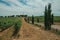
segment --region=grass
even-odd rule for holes
[[[16,36],[18,33],[21,27],[22,22],[19,20],[14,24],[14,28],[15,30],[12,36]]]
[[[60,22],[60,16],[55,16],[54,19],[55,22]]]
[[[54,29],[50,30],[58,35],[60,35],[60,30],[56,29]]]
[[[20,28],[21,23],[20,18],[16,17],[11,17],[7,18],[9,17],[4,18],[6,17],[1,18],[0,16],[0,29],[3,30],[11,26],[17,24]]]
[[[34,21],[37,22],[37,19],[38,17],[40,22],[44,22],[44,16],[34,16],[35,20],[34,18]],[[60,22],[60,16],[54,16],[54,22]],[[30,15],[30,20],[32,20],[31,17]]]
[[[9,28],[9,30],[3,34],[0,38],[2,40],[9,38],[10,37],[16,36],[18,33],[22,23],[20,19],[22,18],[18,17],[8,17],[10,18],[6,17],[2,17],[2,19],[0,16],[0,30],[1,32],[8,28]],[[13,27],[13,28],[10,27],[14,26]],[[13,30],[14,30],[14,31],[13,32]],[[7,33],[7,34],[6,35],[6,33]],[[6,37],[7,37],[8,38],[6,38]],[[3,39],[3,38],[4,38],[5,39]]]

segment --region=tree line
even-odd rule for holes
[[[51,3],[49,3],[48,6],[45,6],[44,17],[44,24],[45,30],[51,30],[51,26],[54,22],[54,15],[52,14]],[[26,20],[29,24],[30,21],[30,18],[29,17],[25,17],[25,22]],[[32,24],[34,24],[34,19],[35,19],[33,15],[32,14],[31,20],[32,18],[31,22],[32,20]],[[39,18],[37,16],[37,21],[39,24]]]

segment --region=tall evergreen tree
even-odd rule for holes
[[[51,30],[51,4],[49,2],[48,8],[48,10],[46,5],[45,7],[45,30]]]
[[[32,24],[34,24],[34,16],[32,14]]]
[[[37,21],[39,24],[39,17],[37,17]]]
[[[48,24],[47,20],[48,22],[47,15],[48,17],[47,12],[47,6],[45,6],[45,13],[44,11],[45,15],[44,18],[45,16],[45,21],[44,19],[45,23],[44,21],[45,26],[45,30],[47,30]]]
[[[51,24],[54,24],[54,15],[52,13],[51,18]]]
[[[29,17],[27,19],[29,24]]]
[[[48,30],[51,30],[51,3],[49,3],[48,8]]]

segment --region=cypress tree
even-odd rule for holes
[[[26,22],[26,17],[24,19]]]
[[[54,15],[52,13],[51,18],[51,24],[54,24]]]
[[[0,21],[0,25],[1,27],[1,23]]]
[[[45,25],[45,30],[47,30],[48,24],[47,20],[48,22],[47,15],[48,17],[47,12],[47,6],[45,6],[45,13],[44,11],[45,15],[44,17],[45,17],[44,23]]]
[[[49,3],[48,8],[48,30],[51,30],[51,3]]]
[[[48,10],[46,5],[45,7],[45,21],[44,19],[45,23],[44,22],[45,25],[45,30],[51,30],[51,19],[52,21],[51,16],[51,4],[49,2],[48,8]]]
[[[32,14],[32,24],[34,24],[34,16]]]
[[[29,17],[27,19],[29,24]]]
[[[37,16],[37,21],[39,24],[39,18]]]

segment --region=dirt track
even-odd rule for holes
[[[60,40],[60,36],[57,35],[51,32],[43,30],[38,27],[31,24],[26,23],[24,20],[24,18],[22,18],[22,24],[21,28],[19,32],[20,36],[19,38],[13,39],[14,40]]]

